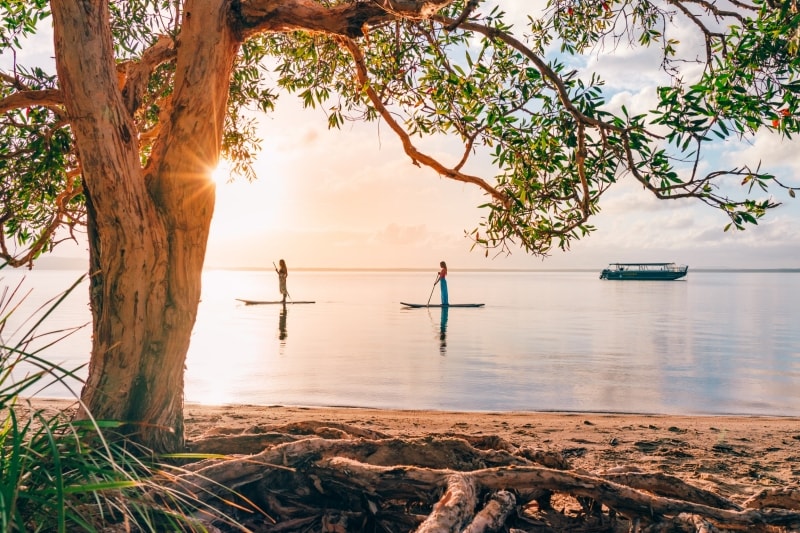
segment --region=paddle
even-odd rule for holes
[[[430,305],[430,301],[432,297],[435,287],[439,280],[439,274],[437,273],[436,281],[434,283],[430,294],[427,302],[426,306],[429,306]]]

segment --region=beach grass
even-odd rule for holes
[[[224,522],[235,529],[235,521],[210,509],[189,492],[166,488],[166,481],[181,476],[180,456],[159,457],[114,433],[122,422],[97,420],[89,416],[75,421],[63,411],[54,412],[38,407],[28,399],[43,391],[54,382],[81,381],[77,376],[79,368],[66,369],[37,355],[41,350],[71,334],[74,330],[49,331],[42,333],[47,317],[57,311],[59,303],[81,283],[81,278],[10,331],[11,320],[26,297],[23,280],[13,287],[4,286],[0,292],[0,532],[71,531],[107,531],[117,525],[126,531],[158,532],[163,531],[209,531],[209,521]]]

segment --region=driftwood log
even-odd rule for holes
[[[714,532],[731,531],[782,532],[800,531],[800,491],[799,487],[770,488],[740,503],[663,473],[648,473],[632,467],[593,472],[572,469],[567,458],[558,451],[519,446],[498,437],[457,435],[399,438],[343,424],[309,422],[261,429],[256,433],[207,437],[187,443],[190,452],[223,454],[219,457],[181,465],[181,475],[173,479],[174,488],[190,492],[224,515],[232,517],[253,532],[490,532]],[[204,519],[210,531],[234,531],[223,520]]]

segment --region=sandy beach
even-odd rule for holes
[[[492,478],[490,463],[505,464],[495,481],[529,472],[551,486],[561,476],[580,493],[598,494],[648,520],[654,508],[670,516],[680,497],[682,508],[695,511],[676,513],[671,527],[684,531],[749,531],[795,531],[800,522],[797,485],[800,481],[800,419],[793,417],[739,416],[680,416],[583,412],[465,412],[368,409],[364,408],[189,404],[184,407],[187,451],[225,454],[225,461],[214,460],[202,472],[218,472],[212,477],[220,482],[261,479],[273,481],[254,484],[272,493],[262,501],[275,517],[266,522],[248,514],[250,531],[362,531],[370,512],[330,511],[323,499],[331,496],[329,484],[360,502],[366,493],[386,503],[415,483],[427,483],[431,472],[444,473],[465,461]],[[596,517],[572,499],[556,499],[543,507],[535,505],[542,490],[512,484],[518,497],[525,497],[525,515],[502,515],[516,525],[508,531],[639,531],[637,524],[627,519],[614,521],[611,514]],[[443,518],[435,505],[425,522],[396,508],[385,510],[394,525],[386,529],[404,531],[449,532],[435,523]],[[47,411],[72,410],[74,402],[36,399],[32,407]],[[601,488],[605,478],[624,485],[635,477],[632,493],[617,485]],[[280,472],[290,465],[301,465],[293,476],[282,480]],[[298,500],[318,491],[316,509]],[[425,489],[425,494],[440,494],[441,480]],[[399,467],[411,477],[402,481],[395,479]],[[285,465],[270,473],[277,462]],[[781,507],[770,512],[771,502]],[[276,496],[289,498],[276,504]],[[761,523],[784,524],[778,528]]]
[[[498,436],[519,446],[525,445],[561,453],[577,469],[596,471],[626,465],[635,465],[646,471],[670,474],[733,499],[745,497],[765,487],[789,485],[800,482],[800,419],[773,417],[713,417],[583,413],[478,413],[330,408],[186,405],[187,438],[191,441],[206,436],[238,433],[310,420],[357,426],[399,437],[466,435],[481,436]]]
[[[527,446],[561,453],[575,469],[593,472],[633,465],[647,472],[658,472],[676,476],[696,486],[710,490],[738,502],[765,488],[790,486],[800,482],[800,419],[792,417],[734,416],[678,416],[635,414],[526,412],[497,412],[493,413],[387,410],[339,407],[306,407],[238,405],[218,406],[187,404],[185,408],[186,436],[189,446],[203,439],[251,433],[262,434],[273,428],[309,421],[335,426],[343,424],[399,437],[442,436],[497,436],[518,446]],[[71,403],[64,400],[36,400],[35,406],[54,409],[68,407]]]

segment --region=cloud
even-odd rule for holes
[[[750,142],[743,142],[733,139],[726,143],[722,158],[735,158],[755,168],[761,163],[763,168],[770,169],[788,169],[793,175],[795,185],[800,184],[800,180],[794,177],[800,170],[800,159],[797,155],[800,148],[800,139],[781,139],[777,133],[762,128]]]
[[[419,245],[422,243],[426,243],[432,238],[424,224],[413,226],[401,226],[392,222],[382,230],[378,231],[375,236],[377,242],[386,245]]]

